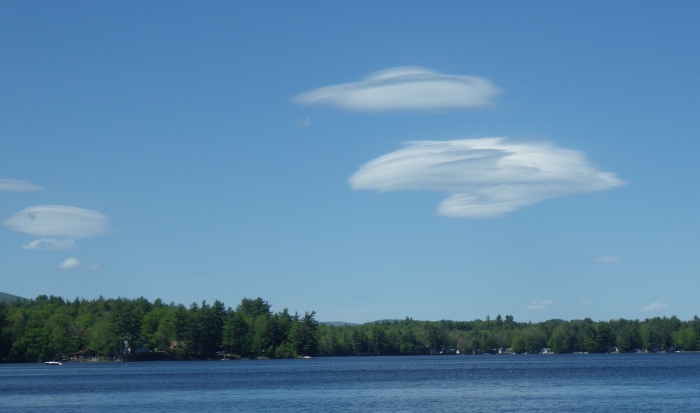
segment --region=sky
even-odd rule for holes
[[[245,297],[266,299],[274,310],[312,311],[320,321],[366,322],[380,319],[465,320],[510,314],[518,321],[591,318],[597,320],[670,316],[688,319],[698,313],[700,225],[700,127],[700,3],[691,1],[489,2],[350,1],[166,2],[0,1],[0,291],[30,298],[41,294],[88,298],[142,297],[186,304],[217,299],[232,307]]]

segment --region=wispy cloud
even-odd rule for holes
[[[51,238],[44,238],[33,241],[28,244],[23,246],[22,249],[33,250],[52,250],[54,251],[71,249],[75,247],[75,241],[70,239],[64,240],[59,240]]]
[[[481,77],[443,74],[425,68],[409,67],[398,67],[377,72],[358,82],[339,84],[316,89],[296,95],[292,100],[298,104],[309,105],[313,104],[334,106],[349,110],[367,111],[424,110],[455,108],[477,108],[491,105],[495,97],[501,91],[487,79]]]
[[[309,116],[304,119],[297,122],[297,127],[302,128],[307,128],[312,125],[312,118]]]
[[[74,258],[67,258],[67,259],[58,264],[58,268],[63,269],[67,269],[74,268],[80,266],[80,262],[78,259]]]
[[[440,215],[468,218],[481,218],[496,217],[528,205],[551,198],[606,190],[627,184],[612,173],[599,171],[589,164],[582,153],[574,150],[559,148],[546,142],[517,143],[504,138],[486,138],[445,141],[424,141],[408,142],[407,147],[372,160],[364,165],[349,178],[348,184],[356,190],[374,189],[382,192],[404,190],[424,190],[445,192],[451,195],[436,208]]]
[[[606,263],[613,263],[618,262],[620,261],[620,257],[614,256],[604,256],[596,258],[595,262]]]
[[[107,229],[108,217],[100,213],[90,210],[68,206],[52,205],[30,207],[15,214],[3,222],[4,225],[16,231],[37,236],[49,237],[53,236],[69,238],[87,238],[103,234]]]
[[[191,277],[191,281],[194,282],[198,282],[206,280],[211,274],[210,272],[204,271],[198,271],[195,275]]]
[[[555,303],[551,300],[545,300],[541,301],[534,301],[529,305],[526,308],[530,310],[536,310],[543,309],[554,304]]]
[[[33,191],[42,191],[44,188],[41,187],[22,180],[8,179],[0,179],[0,191],[22,192]]]
[[[646,312],[651,312],[664,309],[668,307],[667,305],[660,303],[656,303],[656,302],[644,307],[641,311]]]

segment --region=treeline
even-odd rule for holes
[[[68,359],[87,356],[105,359],[132,359],[150,355],[160,355],[167,359],[201,359],[231,357],[286,358],[305,356],[399,355],[442,354],[458,350],[461,354],[482,354],[510,348],[515,353],[536,353],[546,346],[556,353],[588,352],[599,353],[612,351],[629,352],[645,349],[652,351],[676,350],[689,351],[700,350],[700,320],[697,316],[689,321],[681,321],[676,317],[647,319],[643,321],[622,319],[595,322],[590,319],[568,321],[553,320],[537,323],[515,322],[512,316],[470,321],[415,321],[411,319],[370,323],[354,326],[318,325],[313,311],[302,315],[289,313],[287,309],[273,313],[269,304],[260,298],[242,300],[235,308],[227,307],[221,302],[193,304],[187,307],[157,300],[151,303],[146,298],[128,299],[65,300],[54,296],[40,296],[35,299],[0,305],[0,360],[12,362],[30,362]]]
[[[319,353],[328,356],[345,355],[390,355],[439,354],[457,350],[462,354],[478,354],[493,353],[510,348],[515,353],[537,353],[546,347],[557,353],[587,352],[592,353],[644,351],[691,351],[700,350],[700,319],[696,316],[690,321],[681,321],[676,317],[647,319],[643,321],[623,319],[595,322],[590,319],[569,321],[553,320],[537,323],[516,323],[511,315],[503,318],[499,315],[494,320],[454,321],[427,322],[408,319],[397,321],[387,321],[356,326],[320,326]]]
[[[185,305],[166,304],[158,298],[152,303],[145,298],[129,299],[124,298],[68,301],[59,297],[42,295],[33,300],[17,301],[9,305],[0,303],[0,361],[30,362],[73,358],[86,355],[104,359],[126,359],[158,352],[170,359],[204,359],[223,356],[283,358],[318,355],[318,323],[314,320],[315,313],[291,314],[286,310],[274,313],[270,311],[270,305],[262,299],[244,299],[233,309],[220,302]]]

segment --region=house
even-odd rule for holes
[[[93,360],[97,359],[97,352],[86,348],[80,351],[73,353],[73,361],[78,361]]]

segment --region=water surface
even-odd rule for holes
[[[124,363],[65,363],[61,366],[34,364],[0,365],[0,411],[25,412],[228,412],[232,411],[251,412],[425,412],[429,411],[458,412],[520,411],[619,412],[700,411],[700,354],[687,354],[599,355],[441,356],[320,358],[308,360],[260,360],[238,361]]]

